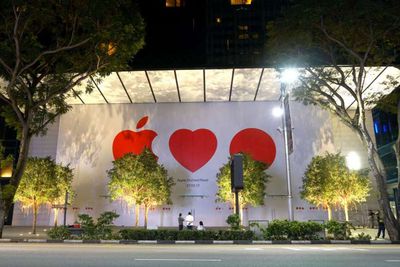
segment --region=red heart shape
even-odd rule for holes
[[[196,171],[202,167],[211,159],[215,152],[217,147],[217,139],[214,133],[207,129],[198,129],[194,131],[186,129],[179,129],[172,134],[169,140],[169,144],[170,150],[175,159],[184,167],[192,172]]]

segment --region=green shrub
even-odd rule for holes
[[[122,239],[127,240],[252,240],[254,236],[253,231],[233,231],[227,230],[213,231],[209,230],[205,231],[197,231],[185,230],[181,231],[175,230],[155,230],[133,229],[123,229],[119,232]]]
[[[363,233],[360,233],[353,239],[357,240],[368,241],[372,239],[372,237],[368,234],[366,234],[362,232]]]
[[[264,239],[269,240],[284,240],[288,239],[289,227],[289,221],[285,220],[273,220],[268,226],[267,228],[261,228],[262,233],[263,231]]]
[[[99,215],[101,216],[97,219],[97,223],[95,223],[92,217],[86,214],[80,214],[78,217],[78,221],[81,225],[83,231],[82,235],[82,239],[90,240],[109,239],[115,238],[112,232],[112,228],[111,227],[114,220],[120,216],[114,212],[105,212]]]
[[[351,229],[355,229],[351,223],[347,222],[343,222],[333,221],[333,220],[326,223],[325,222],[325,227],[330,235],[332,235],[334,239],[338,240],[342,240],[349,239],[349,238],[351,235]]]
[[[243,231],[237,230],[227,231],[221,230],[217,232],[216,240],[253,240],[254,238],[254,234],[252,231],[248,230]]]
[[[241,224],[240,216],[237,214],[231,214],[233,215],[229,215],[226,220],[227,224],[229,224],[231,228],[231,230],[240,230],[240,222]]]
[[[266,240],[312,240],[319,239],[318,233],[324,229],[324,226],[315,222],[303,222],[295,221],[279,220],[275,220],[270,223],[266,229],[261,229]]]
[[[69,239],[71,238],[71,234],[67,228],[63,226],[58,226],[60,227],[55,227],[48,231],[47,234],[50,239],[57,240],[62,240]]]
[[[306,222],[291,221],[289,224],[288,235],[288,239],[293,240],[312,240],[319,239],[318,234],[318,232],[322,231],[324,228],[322,224],[319,224],[315,222]]]

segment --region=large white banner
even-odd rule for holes
[[[186,214],[190,211],[194,214],[196,226],[202,220],[206,226],[225,226],[226,217],[234,211],[227,203],[217,203],[215,195],[217,191],[216,175],[231,153],[242,151],[252,154],[257,159],[271,164],[267,171],[271,177],[266,186],[265,206],[257,207],[248,207],[244,211],[244,225],[251,221],[265,221],[288,218],[287,189],[285,170],[283,139],[280,129],[282,125],[281,118],[272,116],[272,109],[279,106],[279,102],[225,102],[223,103],[182,103],[77,105],[69,112],[61,117],[59,123],[51,126],[47,136],[34,138],[29,155],[42,156],[53,155],[56,149],[56,160],[64,164],[70,164],[75,173],[73,185],[76,196],[67,213],[67,224],[73,224],[79,213],[86,213],[96,217],[104,211],[114,210],[121,216],[114,222],[118,225],[133,226],[135,216],[133,207],[129,207],[122,201],[111,201],[108,196],[107,184],[109,180],[106,171],[112,167],[112,161],[127,152],[137,153],[145,146],[150,147],[176,183],[172,190],[172,205],[157,207],[149,211],[149,226],[171,227],[177,225],[178,213]],[[364,160],[363,166],[367,166],[362,146],[353,133],[324,111],[297,103],[291,103],[294,151],[290,156],[292,175],[293,208],[295,220],[323,220],[327,218],[326,212],[300,199],[299,194],[305,169],[312,157],[327,151],[336,152],[357,151]],[[14,210],[13,225],[30,225],[32,221],[31,210],[22,210],[18,204]],[[38,218],[38,225],[53,225],[54,210],[49,207],[41,207]],[[62,223],[63,213],[59,213],[58,223]],[[143,225],[143,210],[139,224]]]
[[[279,130],[281,126],[281,118],[273,117],[272,108],[279,106],[279,102],[239,102],[235,103],[202,103],[150,104],[80,105],[74,106],[73,110],[61,117],[57,151],[57,161],[71,165],[75,173],[74,188],[77,196],[68,211],[68,223],[73,223],[79,213],[88,213],[95,216],[106,210],[116,210],[120,215],[115,224],[128,226],[134,224],[134,209],[122,201],[111,202],[108,196],[106,171],[112,167],[112,161],[128,152],[138,153],[145,146],[150,147],[176,183],[172,191],[173,204],[152,209],[149,214],[149,226],[176,226],[178,214],[190,211],[195,215],[195,224],[202,220],[207,226],[219,226],[226,225],[225,221],[227,216],[232,213],[232,207],[225,203],[217,203],[215,196],[217,191],[216,176],[221,166],[227,162],[230,154],[241,151],[249,152],[258,159],[271,164],[267,172],[272,176],[267,186],[267,195],[264,207],[248,207],[244,212],[244,220],[269,220],[279,218],[287,218],[287,189],[285,173],[283,139]],[[292,107],[294,129],[295,152],[291,155],[293,176],[294,207],[307,205],[297,197],[305,167],[313,155],[332,146],[332,140],[319,141],[322,135],[330,131],[329,115],[325,112],[297,104]],[[308,219],[323,219],[325,215],[323,210],[307,215]],[[300,212],[294,215],[299,219],[304,219]]]

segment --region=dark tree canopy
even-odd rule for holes
[[[293,95],[295,99],[304,103],[316,105],[329,111],[335,115],[347,126],[354,131],[364,144],[367,151],[370,168],[375,179],[380,196],[379,203],[383,212],[387,229],[391,238],[397,240],[400,236],[400,225],[394,216],[390,206],[388,193],[386,187],[386,172],[381,166],[376,146],[368,129],[366,119],[366,112],[371,102],[375,102],[385,94],[384,90],[376,94],[369,95],[367,90],[370,83],[370,78],[374,79],[381,70],[377,67],[383,66],[383,71],[388,67],[392,70],[397,68],[389,66],[395,63],[400,46],[400,1],[396,0],[297,0],[284,12],[283,17],[273,22],[269,26],[268,52],[275,61],[277,67],[290,66],[301,67],[298,83],[293,90]],[[400,75],[394,71],[392,77],[386,76],[385,84],[396,85]]]
[[[1,106],[1,111],[8,125],[16,129],[20,140],[20,148],[16,167],[8,185],[0,187],[0,238],[3,225],[3,219],[7,211],[11,206],[13,197],[18,187],[27,159],[30,141],[33,135],[44,133],[48,124],[54,121],[57,116],[66,112],[72,107],[65,101],[70,95],[78,96],[81,92],[72,89],[92,77],[98,79],[114,71],[128,68],[127,62],[144,46],[144,23],[133,0],[37,0],[33,1],[13,0],[0,0],[0,100],[5,104]],[[94,86],[89,82],[86,89],[89,93]]]
[[[269,41],[267,47],[271,58],[281,66],[323,66],[336,64],[341,65],[358,64],[358,60],[365,60],[365,66],[378,66],[390,64],[400,59],[398,53],[400,46],[400,20],[399,16],[400,8],[400,2],[396,0],[296,0],[290,7],[285,10],[282,18],[272,22],[268,26]]]

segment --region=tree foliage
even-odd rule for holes
[[[348,221],[348,208],[350,205],[365,201],[371,189],[370,183],[366,171],[352,171],[347,167],[345,158],[339,153],[336,154],[326,153],[326,155],[313,157],[313,158],[308,166],[303,179],[303,187],[301,193],[301,197],[313,204],[319,206],[321,206],[328,209],[328,216],[331,221],[331,208],[338,205],[344,209],[345,213],[346,221]]]
[[[171,195],[171,188],[174,184],[173,179],[169,177],[166,169],[156,161],[158,160],[153,153],[148,149],[144,149],[142,153],[138,155],[136,155],[129,153],[118,159],[113,162],[113,168],[107,171],[110,180],[108,185],[110,194],[112,200],[122,199],[130,206],[135,205],[136,209],[135,214],[136,218],[134,223],[137,227],[139,218],[139,209],[143,204],[145,211],[145,227],[147,227],[147,217],[149,208],[159,205],[168,204],[172,204],[170,197]]]
[[[380,163],[376,147],[370,135],[366,122],[366,109],[370,100],[376,100],[376,96],[368,93],[371,74],[373,79],[380,75],[381,69],[373,66],[388,66],[395,62],[400,45],[400,22],[399,18],[400,2],[396,0],[356,0],[352,1],[342,0],[300,0],[294,2],[284,13],[282,18],[278,19],[269,25],[269,40],[267,46],[276,66],[295,65],[302,67],[298,83],[293,90],[293,94],[296,100],[309,104],[317,105],[332,112],[346,125],[352,129],[363,142],[367,149],[369,162],[371,171],[376,180],[380,196],[380,203],[386,222],[387,229],[392,239],[398,239],[400,235],[400,224],[395,218],[390,207],[388,194],[386,188],[386,175]],[[393,77],[387,77],[383,74],[389,84],[397,79],[398,73]],[[395,73],[394,68],[388,67],[391,72]]]
[[[64,166],[57,164],[50,157],[42,158],[32,157],[34,158],[29,158],[19,187],[13,199],[20,202],[23,208],[33,208],[33,233],[36,233],[36,224],[38,209],[42,204],[59,204],[61,201],[64,202],[65,195],[67,191],[72,194],[72,183],[73,177],[72,170],[68,166]]]
[[[0,171],[5,169],[6,168],[12,168],[13,162],[14,159],[13,159],[12,155],[5,155],[5,148],[0,144]],[[1,175],[1,171],[0,173]]]
[[[243,154],[243,181],[244,189],[239,192],[239,201],[241,209],[246,206],[259,206],[264,204],[264,198],[266,194],[266,184],[270,176],[265,171],[268,167],[265,163],[251,159],[251,155]],[[230,157],[228,162],[221,167],[217,176],[217,182],[218,190],[216,196],[218,202],[229,202],[233,207],[235,203],[235,195],[231,189],[231,174],[230,163],[233,157]]]
[[[0,198],[0,221],[5,217],[6,211],[10,208],[14,194],[19,184],[26,163],[31,137],[36,134],[44,133],[48,124],[53,122],[58,115],[65,113],[72,107],[65,101],[69,96],[77,96],[83,92],[76,86],[84,82],[89,81],[86,87],[87,93],[93,90],[92,76],[96,81],[113,71],[129,68],[127,62],[133,57],[144,44],[144,23],[134,2],[130,0],[106,0],[102,1],[90,0],[74,0],[70,1],[44,0],[31,1],[15,0],[15,1],[0,1],[0,98],[5,104],[1,106],[1,111],[8,125],[16,129],[20,140],[20,149],[16,166],[9,184],[11,194],[6,198]],[[2,229],[0,222],[0,237]]]

